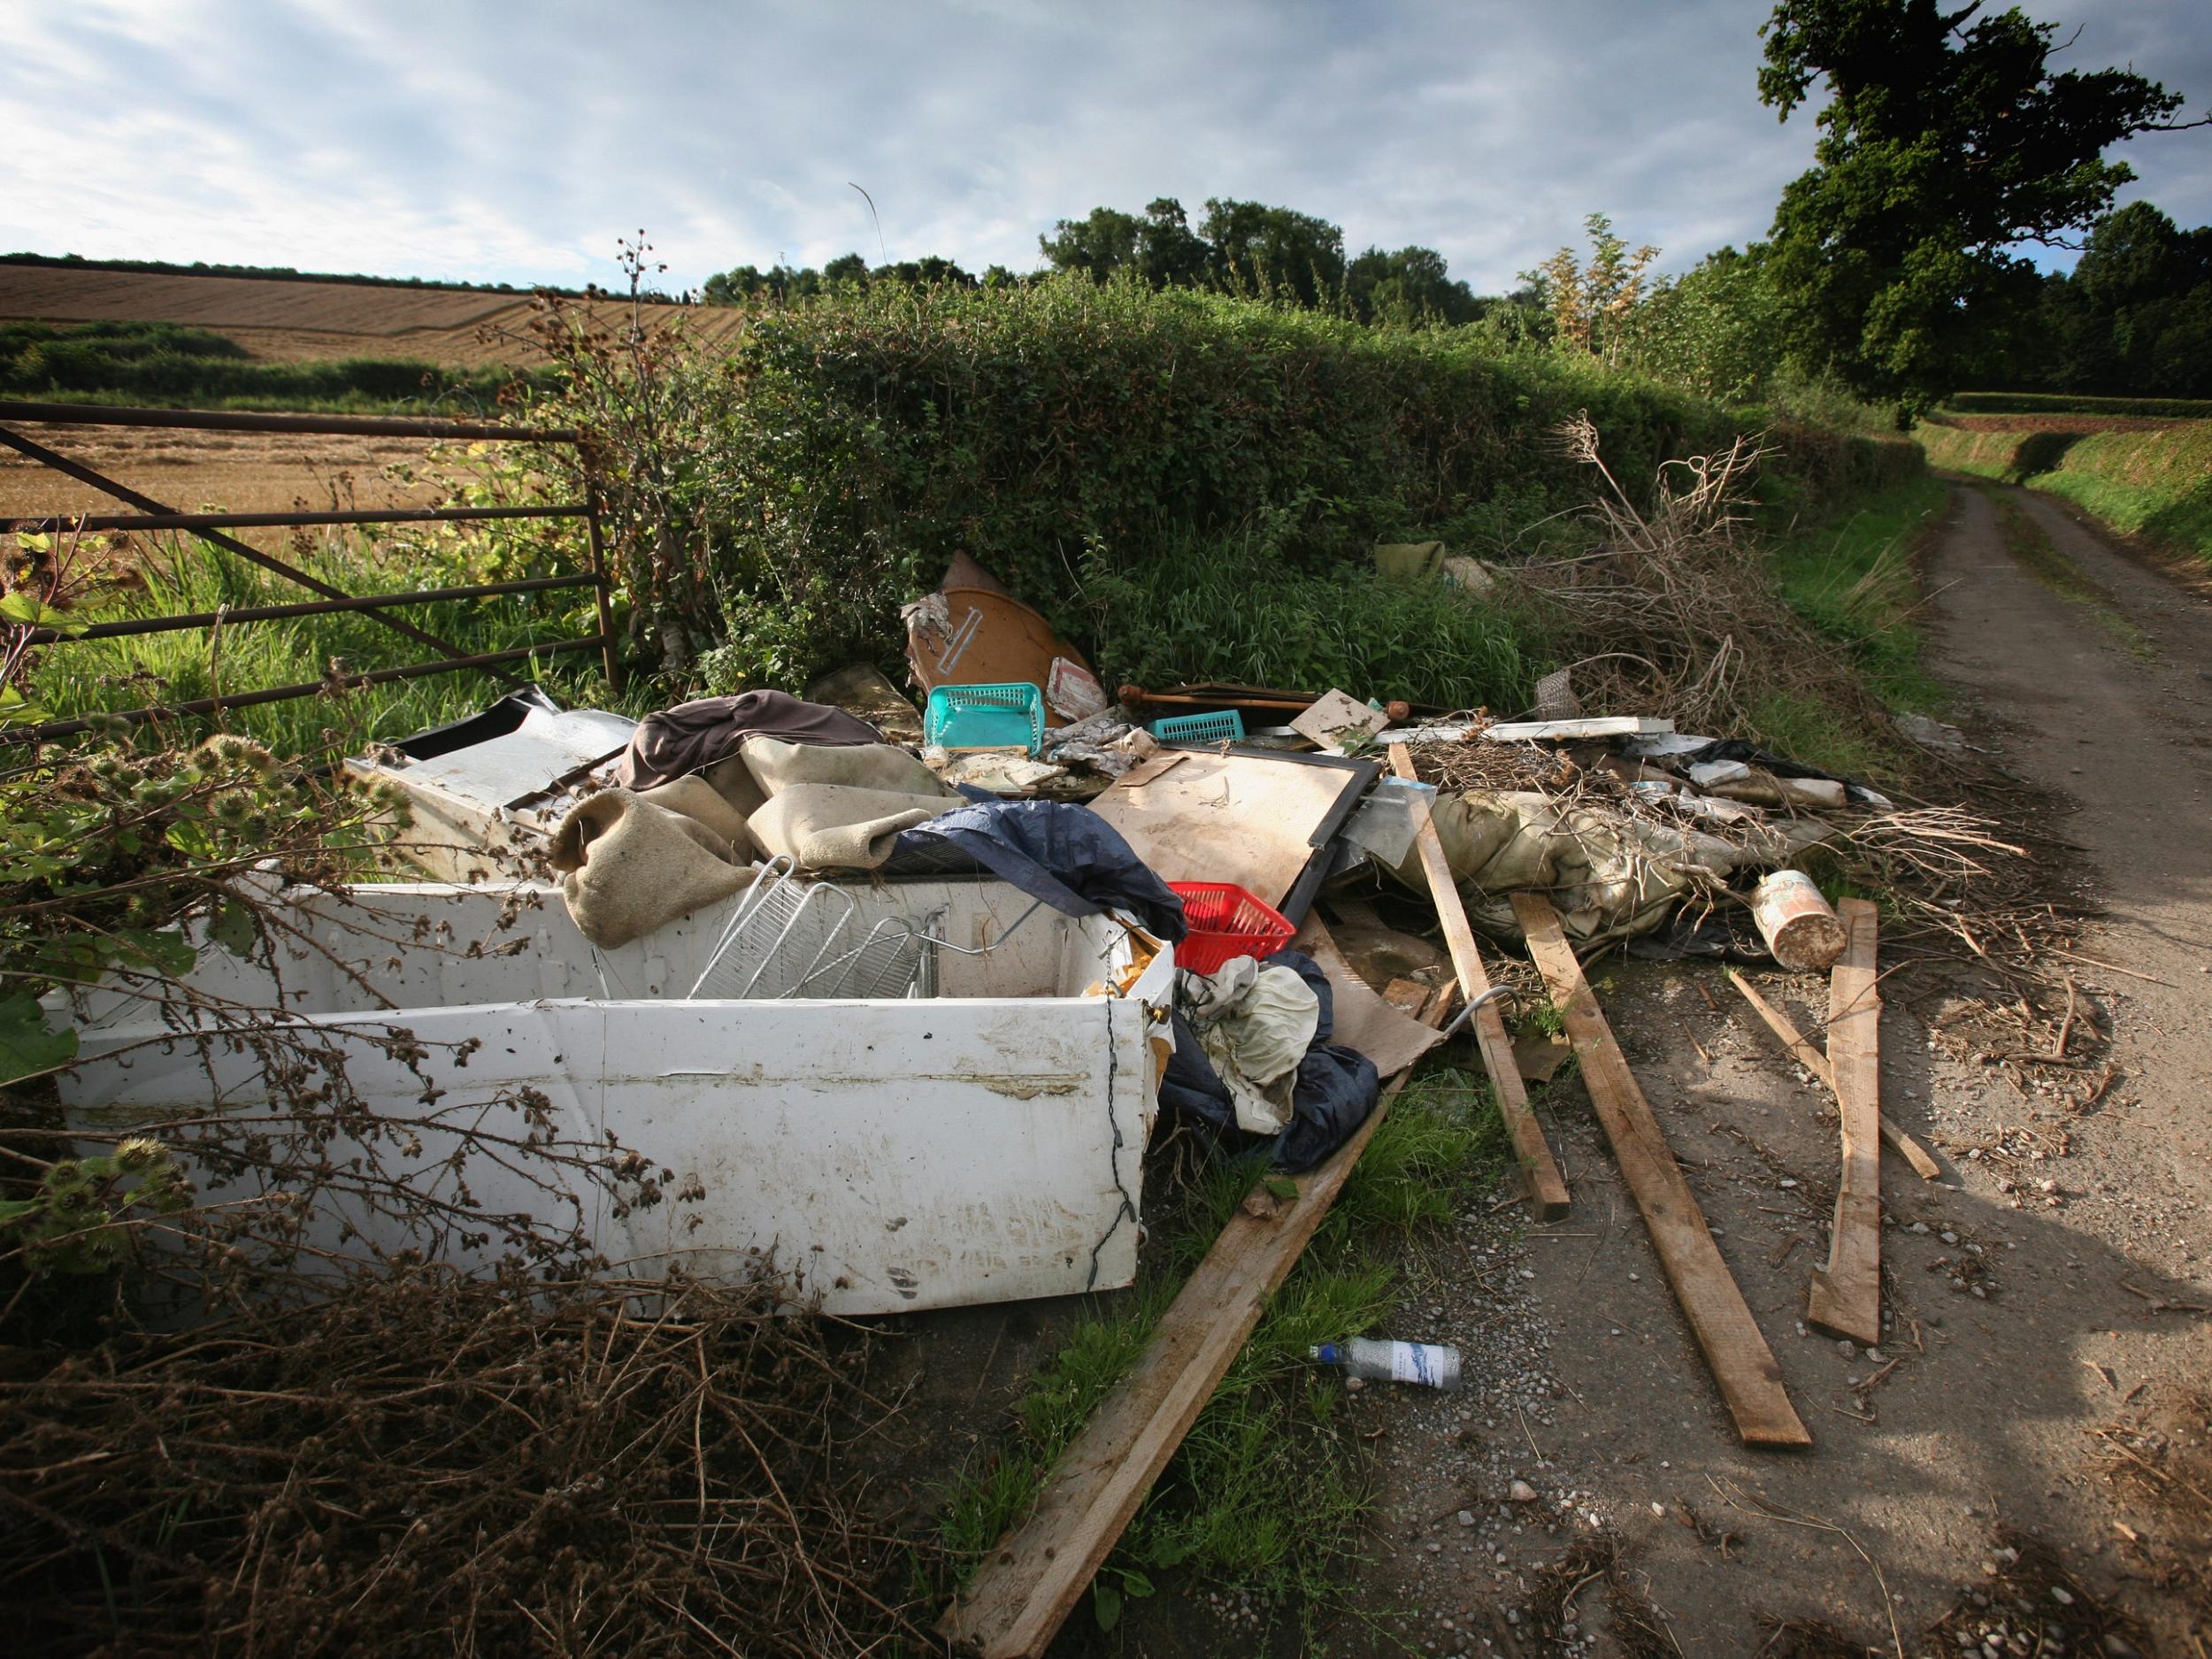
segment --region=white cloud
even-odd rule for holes
[[[1815,133],[1804,114],[1783,127],[1755,99],[1756,0],[1574,0],[1344,5],[1302,0],[1091,5],[986,0],[931,6],[886,0],[822,0],[814,5],[425,0],[77,0],[67,7],[0,0],[1,242],[42,250],[519,280],[609,279],[615,233],[646,227],[680,287],[736,263],[876,254],[875,229],[850,180],[872,193],[891,255],[1032,266],[1039,233],[1100,203],[1135,210],[1156,195],[1256,196],[1340,221],[1350,245],[1433,245],[1479,289],[1497,290],[1602,210],[1631,240],[1659,242],[1677,269],[1714,245],[1762,235],[1781,186],[1807,163]],[[2212,103],[2212,41],[2181,4],[2104,0],[2085,21],[2070,63],[2124,63]],[[2212,142],[2202,134],[2140,139],[2122,152],[2143,175],[2136,189],[2189,224],[2212,219]]]

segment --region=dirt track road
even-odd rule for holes
[[[2104,593],[2107,611],[2061,596],[2010,553],[1990,497],[1960,487],[1934,559],[1937,672],[1959,690],[1955,718],[2023,782],[2079,803],[2038,828],[2077,843],[2105,918],[2084,935],[2081,953],[2126,970],[2070,964],[2123,1074],[2086,1112],[2070,1107],[2102,1071],[2032,1095],[1931,1035],[1943,1000],[1893,988],[1882,1024],[1886,1111],[1936,1148],[1945,1178],[1924,1183],[1884,1156],[1886,1336],[1878,1360],[1804,1331],[1806,1272],[1821,1257],[1837,1165],[1834,1116],[1826,1096],[1786,1064],[1715,968],[1607,963],[1598,990],[1816,1443],[1803,1455],[1740,1449],[1577,1085],[1548,1102],[1575,1202],[1569,1221],[1514,1236],[1479,1214],[1448,1253],[1417,1267],[1401,1335],[1462,1342],[1484,1385],[1452,1400],[1371,1389],[1349,1408],[1355,1428],[1379,1435],[1380,1509],[1358,1617],[1331,1631],[1338,1651],[1588,1655],[1962,1654],[1959,1626],[1930,1626],[1980,1592],[2004,1609],[2007,1539],[2029,1534],[2085,1596],[2053,1599],[2047,1571],[2028,1592],[2070,1653],[2212,1655],[2212,1460],[2203,1405],[2212,1384],[2212,608],[2039,499],[2010,492],[2060,556]],[[2143,1476],[2101,1431],[2163,1432],[2179,1457]],[[1826,1002],[1817,983],[1764,975],[1767,991],[1816,1032]],[[2100,1601],[2138,1622],[2111,1647],[2089,1610]],[[1514,1479],[1535,1489],[1534,1502],[1505,1502]]]

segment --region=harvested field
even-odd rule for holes
[[[274,361],[307,361],[364,357],[419,360],[447,366],[538,363],[544,359],[522,336],[532,312],[527,295],[340,283],[0,265],[0,319],[65,324],[97,321],[163,321],[210,329],[233,339],[257,357]],[[666,308],[690,310],[692,325],[707,341],[726,340],[741,326],[742,312],[730,308]],[[594,306],[611,322],[625,307],[611,300]]]
[[[348,509],[423,504],[437,493],[427,483],[403,484],[386,475],[394,465],[422,465],[434,445],[420,440],[365,437],[52,426],[25,422],[14,430],[180,511],[282,511],[331,507]],[[0,518],[75,511],[130,511],[94,488],[11,451],[0,453]]]

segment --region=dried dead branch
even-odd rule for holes
[[[1649,510],[1640,509],[1603,458],[1596,426],[1584,413],[1554,430],[1555,450],[1594,469],[1603,488],[1585,511],[1601,536],[1603,556],[1523,566],[1516,574],[1555,617],[1578,657],[1575,667],[1585,703],[1616,712],[1666,713],[1685,729],[1733,735],[1753,729],[1751,701],[1778,692],[1796,692],[1871,715],[1875,712],[1847,664],[1781,600],[1747,532],[1752,481],[1773,449],[1757,436],[1737,436],[1724,451],[1667,462],[1660,470]]]

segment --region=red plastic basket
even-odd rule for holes
[[[1167,884],[1182,900],[1189,934],[1174,947],[1177,967],[1209,974],[1239,956],[1265,958],[1287,945],[1296,930],[1281,914],[1242,887],[1227,883],[1172,882]]]

